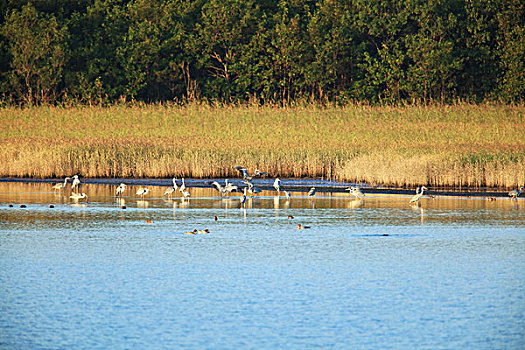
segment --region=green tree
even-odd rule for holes
[[[13,90],[16,98],[27,104],[56,102],[57,97],[57,87],[61,82],[65,63],[68,55],[67,40],[68,36],[67,27],[60,25],[54,15],[48,15],[40,13],[31,5],[25,5],[19,10],[12,10],[8,15],[2,31],[6,38],[8,38],[7,44],[10,61],[9,85]]]
[[[502,73],[499,84],[502,98],[508,101],[521,101],[525,100],[525,2],[518,0],[504,0],[499,13],[498,18],[500,33],[499,45],[500,63]]]
[[[412,18],[417,27],[415,33],[407,33],[405,40],[406,53],[409,60],[406,79],[406,90],[410,98],[439,99],[443,100],[454,96],[457,88],[456,81],[457,73],[462,70],[463,60],[457,49],[455,38],[459,29],[458,22],[458,9],[453,7],[453,1],[447,0],[435,0],[431,2],[417,0],[408,2],[407,6],[413,10]]]

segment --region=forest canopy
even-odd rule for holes
[[[32,1],[6,0],[0,6],[0,100],[5,104],[52,104],[70,101],[102,104],[133,100],[145,102],[199,100],[229,102],[288,103],[298,100],[349,102],[452,101],[458,99],[475,102],[485,100],[520,102],[525,99],[525,3],[521,0],[275,0],[36,0]]]

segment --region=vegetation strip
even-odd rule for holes
[[[259,169],[279,178],[320,178],[351,182],[365,182],[372,186],[405,187],[428,186],[458,188],[515,188],[525,184],[525,141],[523,134],[525,107],[521,105],[480,105],[384,106],[350,105],[345,107],[308,105],[291,108],[263,107],[255,105],[213,106],[202,104],[182,105],[118,105],[110,107],[58,107],[46,106],[23,109],[11,107],[1,109],[2,127],[0,131],[0,176],[44,178],[78,175],[88,178],[237,178],[239,174],[235,166],[241,165],[252,171]]]

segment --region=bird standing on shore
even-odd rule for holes
[[[66,187],[67,182],[70,178],[71,177],[66,177],[63,183],[62,182],[54,184],[52,188],[55,190],[53,191],[60,190]]]
[[[419,186],[416,190],[416,195],[411,198],[410,203],[415,203],[419,201],[423,195],[423,193],[425,190],[429,190],[424,186],[423,185],[420,189]]]
[[[523,186],[518,189],[520,190],[513,190],[508,193],[508,194],[511,198],[512,199],[517,199],[518,195],[519,197],[523,191],[524,187]]]

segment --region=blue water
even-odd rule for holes
[[[104,186],[91,187],[89,202],[76,204],[64,196],[52,194],[43,185],[0,188],[0,349],[151,349],[310,349],[314,348],[433,349],[525,349],[525,203],[502,200],[495,203],[478,200],[423,200],[420,207],[409,206],[406,198],[367,197],[360,204],[344,196],[294,197],[289,201],[268,196],[252,199],[243,209],[236,198],[224,199],[209,190],[194,191],[190,200],[166,200],[154,192],[143,202],[131,195],[125,198],[127,209],[121,209]],[[210,228],[210,234],[187,235],[182,232]],[[307,230],[296,230],[296,223],[312,226]]]

